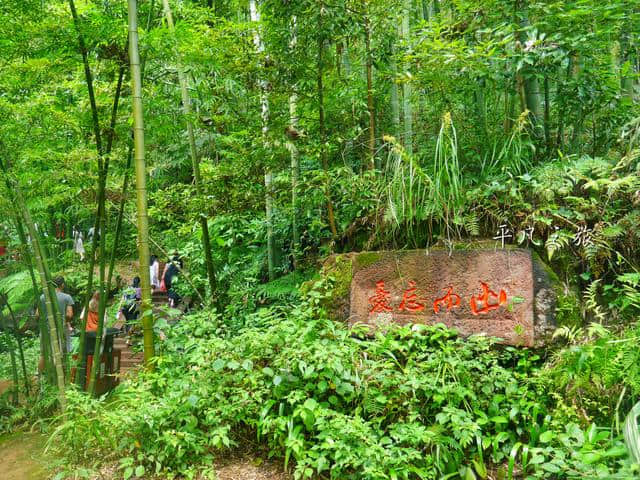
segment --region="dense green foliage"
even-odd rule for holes
[[[273,170],[273,231],[277,271],[291,271],[294,218],[300,232],[299,254],[309,260],[328,251],[406,245],[421,247],[452,237],[491,233],[506,219],[515,230],[525,218],[545,242],[549,237],[550,212],[562,216],[556,224],[565,230],[573,224],[595,228],[593,217],[577,218],[567,210],[538,209],[532,219],[510,210],[507,195],[480,216],[473,207],[477,192],[507,191],[501,174],[515,184],[525,182],[530,167],[556,159],[557,164],[586,155],[634,163],[638,111],[630,89],[639,58],[633,41],[640,31],[637,8],[625,0],[598,5],[572,0],[560,2],[433,1],[421,2],[393,0],[325,2],[321,0],[257,2],[263,19],[259,27],[249,21],[248,2],[217,0],[213,2],[182,1],[173,5],[177,21],[175,41],[163,24],[159,2],[140,1],[141,38],[145,67],[145,95],[152,237],[167,251],[178,249],[188,252],[196,286],[204,288],[206,278],[198,222],[201,212],[209,217],[215,265],[222,295],[255,286],[267,277],[264,170]],[[2,56],[7,62],[0,75],[1,145],[22,181],[35,219],[48,234],[50,255],[61,267],[69,264],[72,225],[88,230],[93,221],[97,175],[86,89],[76,35],[66,0],[4,5],[0,30]],[[126,9],[122,1],[78,1],[81,31],[86,41],[102,123],[109,115],[119,67],[126,61]],[[130,93],[126,88],[121,98],[107,192],[108,246],[111,242],[129,137]],[[179,60],[189,73],[197,149],[201,160],[203,195],[195,196],[176,71]],[[380,174],[368,171],[369,93],[373,99],[375,164]],[[296,204],[292,205],[290,147],[294,144],[300,160]],[[126,220],[118,252],[126,256],[136,252],[132,224]],[[269,124],[261,125],[261,85],[268,83]],[[373,83],[369,89],[365,76],[367,54],[365,34],[369,24]],[[329,200],[336,214],[337,238],[332,238],[325,209]],[[265,52],[255,52],[252,35],[258,28]],[[289,114],[292,94],[296,94],[297,126]],[[56,225],[65,227],[66,241],[53,240]],[[323,77],[323,105],[319,105],[318,73]],[[406,20],[410,31],[399,35],[396,26]],[[610,186],[630,192],[634,182]],[[134,219],[132,202],[127,207],[127,219]],[[234,274],[249,265],[248,274]]]
[[[38,423],[53,433],[49,444],[68,465],[65,473],[82,475],[104,463],[116,464],[125,478],[155,473],[177,477],[211,473],[214,458],[239,445],[254,441],[301,478],[370,479],[503,478],[633,478],[638,472],[622,443],[623,419],[640,398],[639,317],[640,309],[640,50],[640,9],[635,1],[535,0],[182,0],[169,2],[176,21],[175,35],[168,27],[159,0],[138,0],[151,248],[163,259],[178,250],[187,267],[173,287],[198,310],[170,328],[163,317],[154,325],[161,338],[155,370],[127,380],[110,396],[96,400],[70,387],[66,416],[50,418],[58,404],[53,389],[39,376],[36,391],[16,404],[8,393],[0,395],[0,432]],[[16,226],[31,212],[52,275],[62,274],[78,303],[89,294],[88,265],[72,252],[74,226],[84,233],[87,257],[93,258],[86,233],[95,223],[103,162],[108,158],[103,265],[111,248],[118,259],[137,262],[134,191],[122,188],[130,169],[132,96],[127,47],[127,4],[121,0],[23,0],[0,4],[0,246],[7,245],[10,254],[0,258],[0,294],[5,292],[21,326],[36,327],[30,315],[35,298],[30,268],[36,242],[21,242]],[[440,326],[396,328],[369,338],[337,321],[324,309],[347,290],[334,291],[333,278],[317,274],[320,262],[333,252],[455,246],[455,242],[492,239],[502,224],[512,232],[512,243],[535,250],[558,280],[555,342],[542,351],[507,348],[481,337],[464,340]],[[9,350],[16,340],[0,331],[0,380],[13,378]],[[25,339],[28,375],[35,373],[40,342]],[[210,288],[203,242],[208,225],[216,284]],[[125,206],[121,237],[115,238],[119,202]],[[24,209],[16,203],[17,186],[24,193]],[[186,111],[180,75],[192,106]],[[95,113],[88,91],[89,77],[95,93]],[[111,302],[108,319],[115,317],[118,302]],[[78,22],[72,20],[70,3],[77,8]]]
[[[532,478],[628,478],[632,475],[620,434],[614,425],[597,426],[590,417],[584,418],[582,405],[565,403],[558,375],[604,375],[608,367],[589,354],[582,365],[583,372],[571,372],[572,353],[567,352],[553,370],[540,369],[541,359],[531,351],[495,347],[490,340],[480,337],[462,340],[442,326],[393,329],[369,339],[328,319],[323,311],[313,306],[323,296],[313,289],[309,300],[291,308],[262,310],[251,318],[250,326],[231,334],[218,317],[202,314],[190,316],[169,332],[156,371],[122,387],[114,400],[98,401],[77,394],[71,395],[70,420],[57,427],[50,444],[81,465],[105,454],[105,461],[121,459],[122,470],[191,473],[209,466],[217,453],[257,437],[273,455],[282,456],[300,479],[319,474],[338,479],[431,478],[486,478],[487,471],[501,471],[505,479],[516,473]]]

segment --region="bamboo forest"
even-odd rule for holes
[[[632,479],[640,477],[640,0],[0,0],[0,480],[439,480]]]

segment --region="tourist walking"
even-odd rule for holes
[[[73,311],[74,301],[72,297],[64,292],[65,282],[63,277],[60,276],[55,278],[53,282],[56,290],[56,301],[58,308],[57,312],[62,318],[64,338],[64,348],[63,353],[68,353],[72,350],[71,339],[71,334],[73,330],[72,322],[73,320]],[[47,319],[47,309],[45,303],[45,296],[44,293],[40,296],[40,300],[36,312],[36,318]],[[42,332],[41,333],[41,357],[40,362],[42,367],[44,364],[44,354],[42,350],[44,343]],[[49,324],[45,319],[44,324],[46,329],[50,334]]]
[[[160,286],[160,278],[159,269],[160,267],[158,259],[156,255],[151,255],[150,260],[150,282],[152,291],[157,290]]]
[[[88,308],[87,320],[85,330],[87,332],[97,332],[98,328],[99,318],[99,305],[100,295],[99,291],[95,291],[89,303]],[[81,314],[81,318],[84,318],[85,314],[84,308]],[[105,315],[104,319],[106,320],[106,308],[105,311]]]
[[[176,252],[172,259],[167,264],[163,276],[163,282],[166,289],[169,301],[169,306],[174,309],[180,300],[180,297],[175,289],[175,283],[178,276],[183,267],[183,262]]]
[[[133,280],[131,286],[124,291],[121,302],[121,306],[118,313],[118,320],[123,322],[122,330],[128,334],[132,328],[132,324],[136,321],[139,315],[140,309],[141,294],[140,277],[136,276]]]
[[[80,257],[80,261],[84,261],[85,255],[85,251],[82,232],[75,227],[74,225],[73,230],[73,249],[74,253]]]

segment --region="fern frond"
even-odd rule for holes
[[[597,299],[598,295],[598,288],[601,280],[599,279],[593,281],[585,290],[583,296],[585,301],[585,305],[586,309],[592,313],[598,321],[603,322],[606,316],[602,308],[599,304]]]
[[[462,224],[466,232],[471,236],[478,236],[480,233],[479,221],[478,216],[474,213],[470,213],[463,216],[461,220],[462,220]]]
[[[567,342],[571,344],[575,343],[577,339],[584,337],[584,331],[581,327],[575,326],[570,327],[565,325],[557,328],[554,332],[552,336],[553,339],[564,338]]]
[[[564,229],[560,229],[551,234],[547,239],[545,243],[545,248],[546,248],[549,260],[551,260],[554,254],[559,251],[568,246],[570,242],[573,237],[571,233]]]
[[[610,331],[604,326],[600,323],[596,322],[593,322],[588,325],[587,330],[587,336],[593,339],[598,338],[602,338],[606,337],[610,335]]]

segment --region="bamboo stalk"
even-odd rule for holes
[[[411,99],[412,95],[412,87],[408,78],[403,82],[403,99],[404,121],[404,148],[409,155],[413,155],[413,115]],[[410,32],[411,0],[404,0],[401,27],[401,35],[407,49],[408,45]],[[405,61],[404,67],[407,72],[410,67],[409,61]]]
[[[133,152],[133,143],[131,140],[128,147],[127,160],[125,168],[125,172],[122,184],[120,201],[118,209],[118,214],[114,236],[107,278],[107,292],[111,291],[112,278],[115,267],[115,260],[117,247],[119,243],[124,215],[124,211],[126,202],[126,198],[128,191],[131,165]],[[150,6],[148,15],[146,29],[150,28],[153,11],[156,3],[152,0]],[[141,56],[141,79],[143,79],[146,56],[146,49]]]
[[[0,167],[5,173],[5,180],[8,184],[10,194],[14,197],[15,202],[23,217],[31,237],[37,266],[39,271],[41,284],[44,292],[46,313],[48,321],[50,342],[54,367],[55,367],[58,391],[58,397],[61,409],[63,413],[66,408],[65,383],[63,365],[63,361],[59,336],[63,332],[58,332],[56,321],[57,303],[55,306],[52,298],[55,298],[55,291],[52,296],[52,289],[49,282],[50,276],[48,272],[48,268],[46,264],[47,260],[39,240],[39,236],[23,197],[18,183],[9,178],[8,171],[1,159],[0,162]]]
[[[364,17],[363,21],[364,25],[365,41],[366,70],[367,86],[367,104],[369,120],[368,151],[368,168],[372,170],[375,169],[375,131],[376,127],[375,120],[375,111],[373,93],[373,59],[371,49],[371,27],[367,7],[367,2],[364,2]]]
[[[127,162],[125,168],[125,172],[121,189],[121,194],[117,217],[116,226],[110,259],[107,280],[107,292],[110,292],[113,273],[115,266],[115,260],[117,247],[121,232],[124,214],[124,210],[127,196],[130,172],[133,149],[132,143],[129,146],[127,157]]]
[[[337,232],[333,204],[331,196],[331,186],[329,176],[329,171],[328,156],[326,147],[327,141],[327,134],[325,121],[324,98],[324,86],[323,82],[324,70],[324,45],[323,18],[324,2],[321,2],[321,7],[318,16],[318,34],[317,57],[317,80],[318,112],[318,117],[320,133],[320,151],[321,163],[324,173],[324,194],[327,207],[328,224],[334,241],[337,237]]]
[[[13,328],[13,333],[17,343],[19,356],[22,370],[24,378],[25,392],[28,397],[30,394],[30,384],[29,377],[27,371],[23,345],[21,340],[19,336],[19,331],[17,319],[7,299],[5,303],[11,319]]]
[[[267,166],[264,174],[265,196],[265,211],[267,231],[267,252],[268,274],[269,280],[272,281],[275,277],[274,229],[273,228],[273,210],[272,173],[271,168]],[[268,95],[267,97],[268,83],[262,78],[259,83],[260,85],[260,94],[262,129],[263,145],[266,150],[267,144],[267,136],[269,129],[269,121],[270,113]],[[249,0],[249,9],[251,22],[260,23],[260,12],[258,8],[257,0]],[[264,51],[264,45],[260,35],[259,28],[255,27],[253,35],[253,40],[257,53],[262,54]]]
[[[88,315],[88,305],[93,292],[93,280],[96,252],[100,240],[100,293],[99,322],[103,320],[106,301],[104,263],[105,227],[105,196],[106,182],[109,166],[109,157],[113,143],[117,113],[124,75],[124,65],[120,65],[117,85],[111,115],[106,150],[103,149],[99,118],[93,83],[93,78],[88,59],[88,52],[84,38],[81,32],[80,23],[74,0],[68,0],[75,28],[77,32],[79,47],[82,57],[85,76],[92,114],[92,121],[97,152],[97,159],[99,176],[98,185],[97,212],[94,224],[94,234],[89,265],[89,273],[87,293],[84,304],[84,314],[80,331],[79,347],[76,377],[76,381],[79,385],[83,385],[86,369],[85,354],[86,326]],[[101,337],[97,336],[96,342],[99,346]]]
[[[136,0],[128,0],[129,53],[132,90],[133,123],[134,137],[134,152],[136,180],[137,213],[139,265],[142,291],[141,315],[143,328],[144,358],[147,369],[154,369],[151,360],[155,355],[153,331],[153,318],[151,298],[149,262],[149,235],[147,205],[144,131],[143,110],[138,32],[137,5]]]
[[[41,351],[45,364],[45,372],[51,384],[57,384],[54,356],[51,346],[53,342],[51,334],[56,332],[47,328],[47,312],[41,312],[38,318],[38,325],[40,332],[40,343]],[[15,220],[16,226],[20,240],[24,249],[30,271],[36,305],[41,309],[40,304],[40,298],[38,286],[31,261],[32,257],[29,251],[29,247],[22,223],[23,222],[22,213],[15,215]],[[5,184],[7,188],[7,192],[13,203],[16,203],[16,193],[13,184],[9,178],[9,173],[7,168],[0,159],[0,170],[4,171]],[[57,309],[54,305],[53,310],[54,316]],[[51,293],[47,286],[45,289]],[[35,252],[35,244],[34,242],[34,254]],[[20,211],[20,204],[18,208]]]
[[[292,256],[294,269],[297,269],[298,263],[298,254],[300,239],[298,226],[297,197],[298,184],[300,171],[299,162],[299,153],[293,137],[289,142],[289,148],[291,159],[291,186],[292,218]],[[294,131],[298,131],[298,125],[297,100],[296,85],[291,85],[292,91],[289,97],[289,114],[291,127]],[[292,29],[290,45],[289,44],[292,54],[297,44],[297,18],[293,15],[292,22]]]
[[[191,101],[188,89],[188,82],[177,46],[176,46],[173,51],[178,61],[178,75],[181,93],[183,112],[187,122],[187,129],[196,193],[197,197],[202,197],[200,162],[196,146],[195,139],[193,122],[191,118]],[[202,245],[205,256],[205,262],[211,293],[211,297],[214,304],[217,302],[217,285],[213,262],[207,216],[203,212],[199,216],[199,220],[202,232]],[[168,27],[175,41],[175,29],[172,12],[168,0],[163,0],[164,11]]]
[[[13,384],[12,392],[13,400],[14,405],[17,405],[19,400],[19,379],[14,347],[13,343],[10,338],[7,332],[7,323],[4,316],[2,312],[2,307],[0,304],[0,331],[5,331],[5,335],[4,337],[6,341],[5,344],[8,349],[10,358],[11,368]]]

